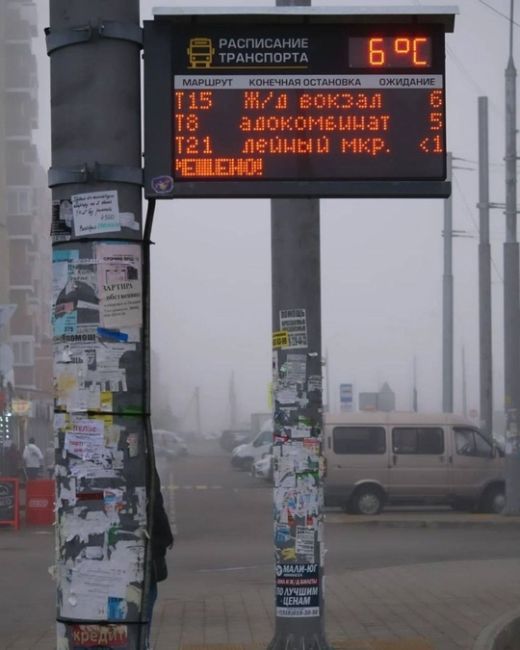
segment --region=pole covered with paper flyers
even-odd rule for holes
[[[273,427],[275,590],[275,633],[268,650],[324,650],[329,648],[325,634],[324,611],[324,560],[325,552],[323,531],[322,392],[320,236],[319,199],[271,199],[273,371]],[[310,0],[277,0],[277,5],[310,5]]]
[[[50,0],[50,26],[46,32],[51,71],[52,166],[48,173],[52,193],[54,384],[55,388],[56,514],[57,647],[62,650],[80,647],[144,649],[148,633],[149,537],[149,496],[154,478],[149,466],[153,458],[149,421],[148,266],[148,242],[142,231],[140,89],[141,30],[139,20],[139,0]]]

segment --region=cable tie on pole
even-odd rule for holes
[[[106,164],[102,164],[95,162],[92,169],[85,163],[78,167],[74,168],[69,168],[51,167],[48,172],[48,183],[49,187],[68,184],[77,184],[93,182],[126,183],[141,186],[143,185],[143,172],[142,168],[129,166]]]
[[[82,25],[66,29],[53,31],[49,27],[45,29],[47,52],[48,55],[59,49],[70,46],[89,42],[93,40],[96,35],[99,38],[104,38],[127,41],[135,44],[142,48],[143,44],[143,30],[137,24],[106,20],[100,22],[98,26],[86,25]]]
[[[88,183],[88,168],[86,163],[85,163],[79,167],[73,168],[50,167],[48,171],[48,186],[52,188],[59,185],[68,184],[73,184]]]
[[[47,53],[49,55],[55,51],[62,48],[82,43],[86,43],[92,39],[92,27],[89,25],[84,25],[66,29],[53,31],[49,28],[45,28],[45,30]]]
[[[98,29],[98,33],[100,37],[130,41],[142,47],[143,43],[143,30],[138,26],[133,24],[106,20],[108,21],[102,21]]]

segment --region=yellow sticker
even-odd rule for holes
[[[63,372],[58,375],[56,385],[57,396],[61,398],[65,397],[73,391],[78,388],[78,381],[75,373],[67,373]]]
[[[293,547],[288,547],[290,548],[285,548],[281,550],[281,556],[283,561],[287,561],[296,560],[296,549]]]
[[[110,430],[113,424],[114,419],[112,414],[97,414],[92,416],[92,419],[95,420],[101,421],[103,422],[105,437],[106,438],[108,437]]]
[[[272,345],[273,349],[278,349],[286,347],[289,345],[289,333],[283,330],[281,331],[273,332],[273,338]]]
[[[113,412],[113,396],[112,392],[108,391],[101,391],[101,411],[106,412]]]

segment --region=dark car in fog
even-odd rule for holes
[[[241,429],[239,430],[230,429],[222,431],[220,438],[220,445],[224,450],[228,451],[232,451],[235,447],[239,445],[250,441],[253,434],[249,431]]]

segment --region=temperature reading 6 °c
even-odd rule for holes
[[[417,35],[411,36],[379,36],[353,37],[349,39],[349,66],[355,68],[401,68],[422,69],[431,67],[431,37]]]

